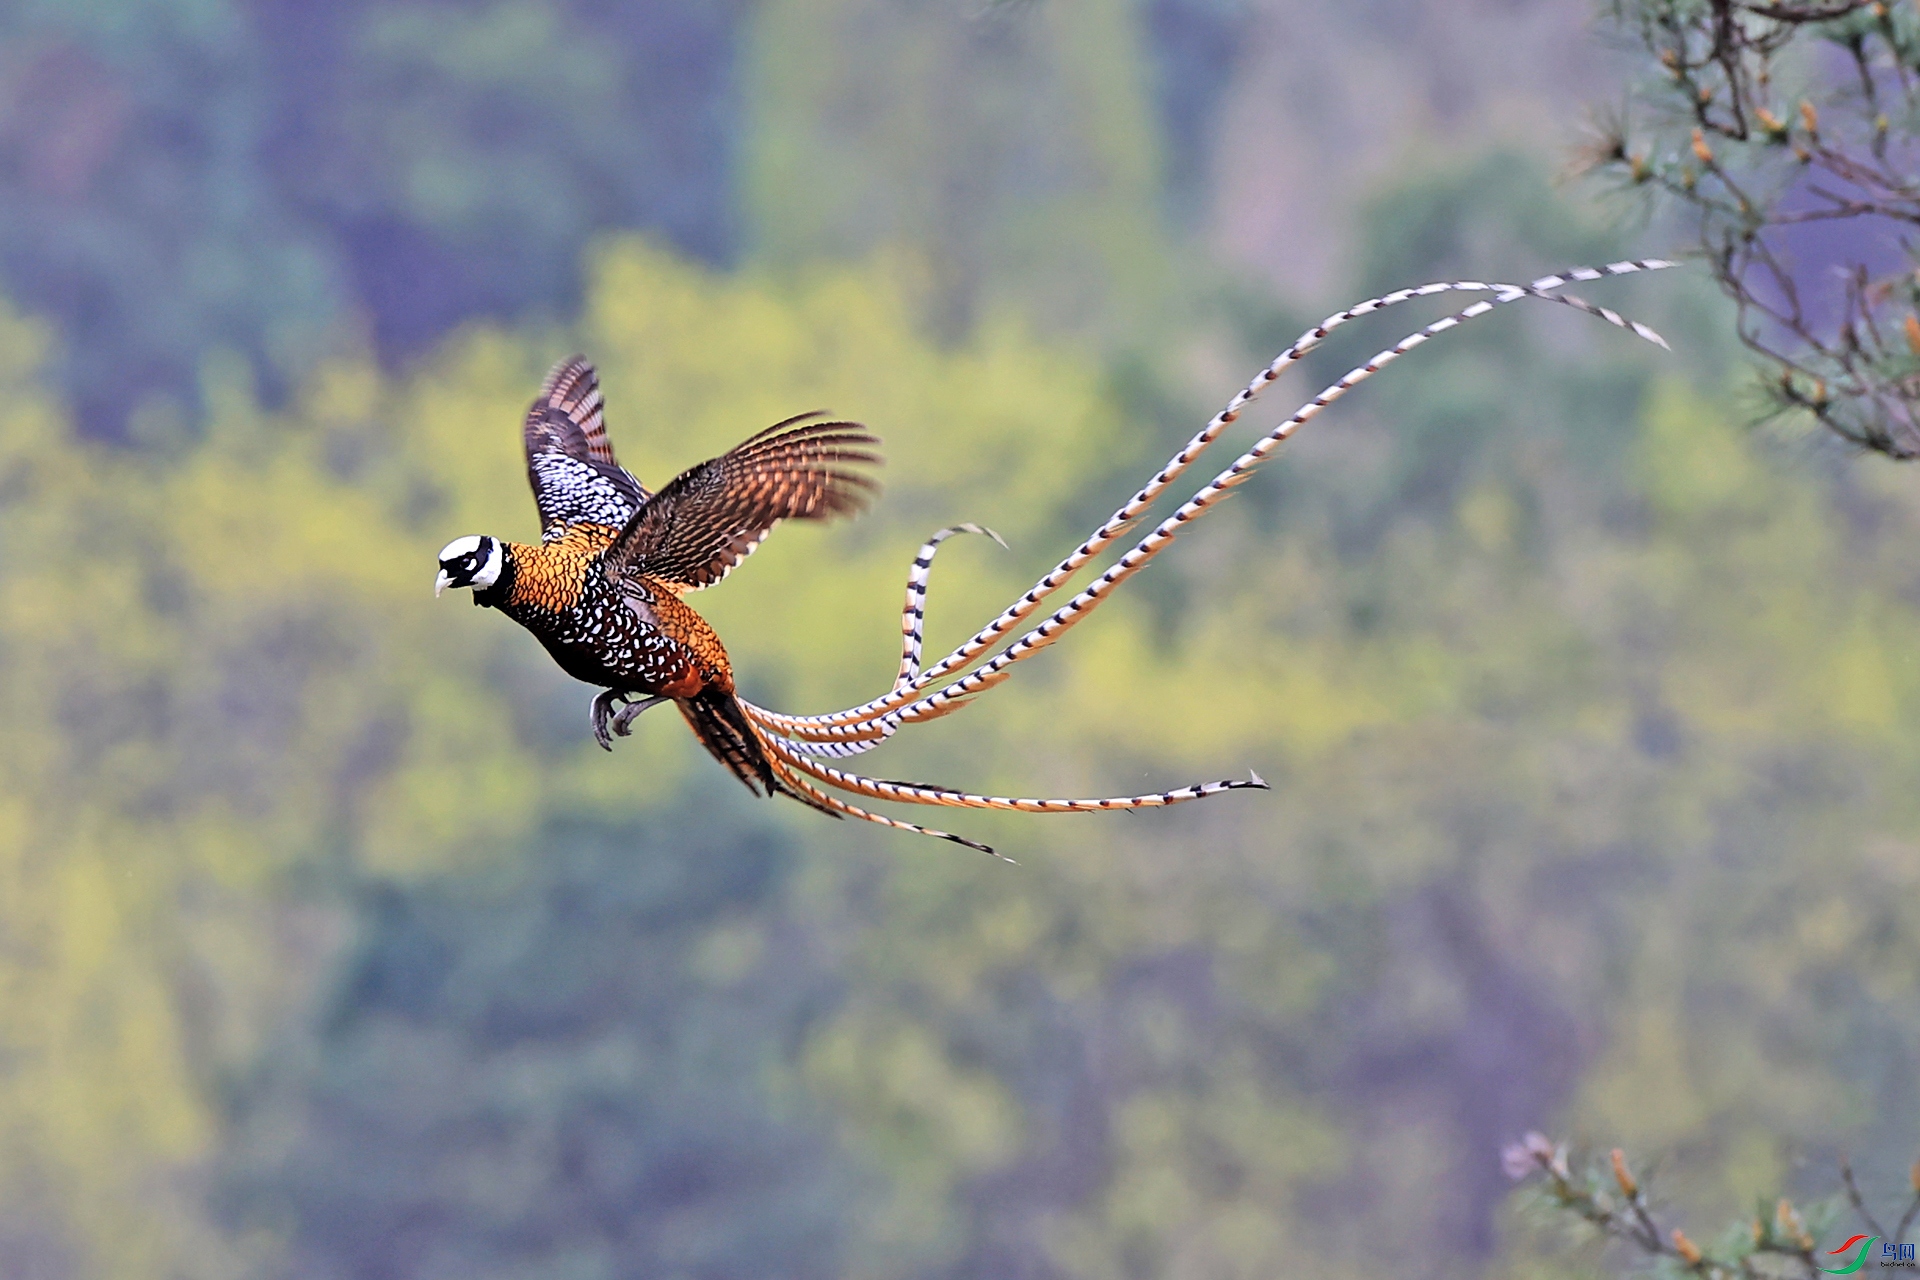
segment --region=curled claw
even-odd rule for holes
[[[611,723],[612,734],[622,737],[630,736],[633,722],[646,710],[670,699],[664,695],[657,695],[640,701],[629,703],[613,716]]]
[[[611,751],[612,747],[609,725],[609,718],[613,702],[624,701],[625,695],[618,690],[608,689],[597,693],[591,703],[590,714],[593,733],[596,741],[604,750]]]
[[[591,707],[591,719],[595,739],[604,750],[612,751],[612,736],[630,737],[633,722],[644,711],[669,699],[664,694],[637,701],[632,700],[633,695],[625,691],[607,689],[594,696]],[[615,703],[625,703],[617,713],[612,710]]]

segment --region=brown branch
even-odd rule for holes
[[[1836,318],[1815,331],[1797,279],[1765,234],[1777,228],[1878,218],[1903,226],[1920,225],[1920,179],[1888,158],[1920,150],[1919,126],[1904,112],[1897,128],[1882,110],[1884,75],[1912,101],[1916,90],[1907,63],[1920,67],[1920,39],[1904,33],[1878,0],[1820,3],[1754,0],[1712,0],[1698,7],[1675,0],[1614,0],[1615,20],[1631,28],[1662,71],[1651,97],[1666,108],[1649,130],[1654,148],[1628,147],[1625,119],[1589,168],[1624,173],[1631,183],[1689,210],[1716,281],[1736,305],[1735,328],[1744,346],[1772,365],[1779,379],[1778,402],[1810,413],[1823,427],[1856,444],[1902,458],[1920,454],[1920,345],[1901,342],[1920,296],[1910,272],[1883,280],[1871,279],[1858,259],[1847,265]],[[1768,108],[1772,57],[1800,37],[1832,38],[1849,52],[1852,88],[1832,88],[1779,114]],[[1824,32],[1816,27],[1864,12],[1878,21]],[[1816,207],[1782,208],[1782,198],[1792,190],[1809,191]],[[1806,182],[1796,171],[1808,168],[1832,182]]]
[[[1872,0],[1848,0],[1840,5],[1827,7],[1780,4],[1742,3],[1739,7],[1744,11],[1769,20],[1785,24],[1800,25],[1837,20],[1871,7]]]
[[[1886,1239],[1898,1240],[1897,1234],[1890,1236],[1878,1222],[1867,1206],[1857,1184],[1850,1161],[1843,1159],[1840,1164],[1843,1186],[1848,1199],[1863,1223],[1873,1234]]]

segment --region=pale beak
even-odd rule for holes
[[[438,573],[434,587],[434,594],[437,599],[450,583],[450,577],[447,571],[443,568]]]

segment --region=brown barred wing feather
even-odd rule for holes
[[[699,464],[674,479],[635,513],[607,553],[608,572],[617,577],[641,575],[684,589],[699,589],[716,583],[757,547],[774,525],[782,519],[820,520],[860,511],[878,488],[873,480],[854,468],[880,463],[871,447],[881,443],[858,423],[807,420],[820,416],[810,413],[766,429],[723,456]]]
[[[618,463],[604,426],[604,407],[594,367],[577,355],[555,365],[525,417],[524,438],[529,478],[542,523],[543,541],[551,542],[576,525],[589,522],[620,529],[649,497],[643,486]]]

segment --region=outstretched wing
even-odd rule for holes
[[[524,437],[529,479],[542,522],[543,540],[550,543],[578,523],[594,523],[621,529],[648,498],[645,488],[617,462],[603,422],[603,404],[594,367],[578,355],[561,362],[551,370],[526,416]]]
[[[868,449],[881,443],[858,423],[808,421],[821,415],[812,412],[774,425],[722,456],[696,465],[670,482],[636,512],[606,554],[608,572],[615,577],[642,574],[690,589],[713,585],[756,548],[776,522],[786,518],[819,520],[860,510],[878,488],[872,479],[847,467],[880,463],[880,457]]]

